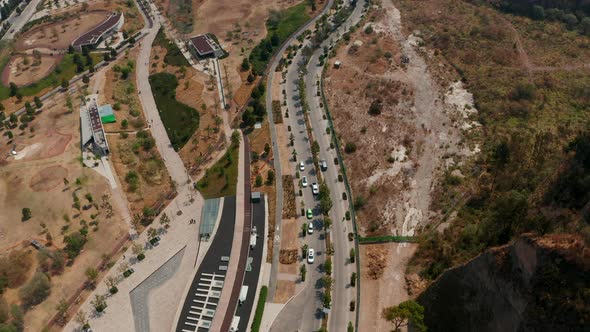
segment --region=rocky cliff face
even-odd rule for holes
[[[590,331],[590,249],[580,237],[572,235],[549,235],[541,237],[526,234],[512,244],[492,249],[479,256],[462,266],[448,270],[420,295],[418,300],[425,308],[426,322],[430,331]]]

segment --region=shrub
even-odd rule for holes
[[[365,29],[365,31],[364,29],[365,34],[371,34],[373,31],[373,27],[370,25],[368,25]]]
[[[22,222],[29,220],[32,216],[30,208],[23,208],[22,211],[22,216],[21,221],[24,221]]]
[[[350,154],[355,152],[357,148],[355,143],[351,142],[347,142],[345,146],[345,152]]]
[[[70,259],[77,257],[87,241],[85,236],[79,232],[74,232],[64,237],[64,243],[66,243],[64,250]]]
[[[381,114],[382,108],[382,101],[379,99],[375,99],[371,104],[368,113],[371,115],[377,115]],[[365,127],[365,131],[366,133],[366,129]]]
[[[19,290],[19,295],[25,307],[29,307],[38,304],[42,302],[48,297],[50,293],[50,289],[51,285],[49,279],[45,273],[41,272],[37,272],[27,284],[23,288]]]
[[[258,187],[262,186],[263,180],[262,176],[261,175],[257,175],[255,181],[255,186]]]
[[[258,332],[260,329],[260,327],[264,310],[268,290],[267,286],[262,286],[260,292],[258,301],[251,329],[251,332]]]

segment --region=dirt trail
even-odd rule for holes
[[[533,73],[538,72],[566,71],[590,70],[590,64],[578,65],[550,66],[537,66],[531,63],[530,59],[527,52],[524,48],[520,34],[514,26],[513,24],[503,17],[499,16],[502,21],[503,21],[513,34],[514,43],[521,63],[527,72],[529,79],[531,79]]]

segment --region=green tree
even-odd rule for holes
[[[18,87],[15,83],[11,82],[9,84],[10,94],[9,92],[10,96],[16,96],[18,92]]]
[[[355,253],[355,249],[353,248],[351,248],[349,254],[349,258],[351,263],[354,263],[355,261],[355,257],[356,257]]]
[[[590,36],[590,17],[585,17],[585,18],[581,20],[580,24],[582,31],[586,36]]]
[[[82,80],[84,84],[88,84],[90,81],[89,77],[87,75],[83,75],[83,76]]]
[[[23,208],[22,211],[22,216],[21,221],[23,221],[23,222],[28,220],[31,219],[32,215],[30,208]]]
[[[86,237],[79,232],[74,232],[64,237],[64,243],[66,243],[64,250],[67,254],[70,259],[72,259],[79,255],[80,252],[84,246],[87,241]]]
[[[306,266],[307,265],[303,264],[300,267],[300,272],[299,270],[300,274],[301,280],[303,283],[306,279],[306,275],[307,271]]]
[[[319,190],[320,208],[322,212],[325,216],[327,216],[333,205],[333,203],[330,196],[330,191],[328,187],[325,183],[321,183]]]
[[[262,186],[263,182],[263,179],[261,175],[257,175],[255,181],[255,186],[258,187]]]
[[[63,89],[67,89],[69,86],[69,82],[68,80],[64,78],[64,80],[63,78],[61,82],[61,86]]]
[[[38,96],[35,96],[34,98],[34,102],[37,109],[41,108],[43,105],[42,101],[41,100]]]
[[[571,14],[566,14],[563,19],[566,24],[567,28],[571,30],[572,29],[578,24],[578,20],[576,16],[575,15],[570,13]]]
[[[241,64],[241,69],[242,71],[246,71],[250,69],[250,65],[247,57],[243,58],[243,60]]]
[[[545,12],[543,7],[538,5],[536,5],[532,7],[532,18],[536,20],[543,20],[545,17]]]
[[[273,170],[269,170],[267,173],[267,182],[266,180],[267,185],[272,185],[274,183],[275,175],[274,171]]]
[[[323,267],[324,267],[324,272],[329,276],[331,275],[332,271],[332,261],[330,257],[327,257]]]
[[[424,332],[428,330],[424,322],[424,308],[420,304],[413,300],[407,300],[396,306],[394,306],[383,309],[382,314],[383,318],[392,323],[394,328],[393,331],[397,332],[401,330],[402,327],[406,326],[411,322],[413,328],[417,331]]]

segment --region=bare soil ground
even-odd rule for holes
[[[362,300],[360,308],[360,325],[363,330],[372,331],[386,331],[391,329],[391,324],[381,317],[382,309],[391,306],[396,305],[408,299],[409,297],[405,289],[405,280],[404,276],[407,263],[417,248],[417,244],[386,243],[388,244],[370,245],[364,245],[360,246],[361,262],[361,286]],[[379,258],[375,260],[384,261],[386,268],[382,269],[382,276],[377,280],[369,273],[374,270],[375,259],[367,259],[369,253]]]
[[[295,293],[295,288],[296,284],[294,281],[286,280],[278,280],[277,283],[276,291],[274,299],[274,303],[286,303]]]
[[[99,104],[119,104],[120,110],[114,110],[117,122],[104,125],[111,152],[110,157],[120,183],[125,190],[126,196],[129,203],[131,214],[141,214],[144,207],[155,207],[164,203],[167,197],[173,190],[169,175],[156,148],[152,148],[147,151],[141,147],[134,150],[134,145],[139,144],[136,132],[142,130],[150,131],[145,120],[135,85],[135,71],[132,72],[126,80],[122,79],[120,73],[114,70],[114,66],[126,66],[136,58],[138,50],[134,49],[127,55],[97,74],[93,78],[92,93],[99,93]],[[136,190],[131,189],[124,177],[132,170],[139,174],[139,182]],[[129,121],[126,129],[121,126],[124,120]]]
[[[60,22],[50,23],[36,27],[20,36],[17,41],[16,46],[17,51],[23,51],[28,49],[41,48],[56,50],[62,50],[67,49],[74,39],[80,35],[94,28],[104,21],[109,15],[109,11],[97,10],[78,14]]]
[[[28,330],[39,331],[55,313],[55,308],[60,299],[70,297],[86,279],[85,271],[89,266],[97,267],[104,254],[109,254],[115,245],[127,236],[126,225],[115,208],[111,214],[102,201],[109,203],[110,188],[107,181],[97,173],[87,168],[83,168],[78,158],[80,154],[79,141],[79,112],[69,113],[65,105],[66,101],[64,94],[60,94],[45,102],[43,109],[28,126],[24,131],[13,129],[16,138],[9,142],[6,136],[0,136],[0,153],[2,157],[0,175],[0,241],[7,246],[17,245],[13,248],[19,248],[21,243],[30,248],[26,242],[35,239],[43,244],[47,244],[47,234],[51,234],[52,242],[48,247],[52,250],[64,247],[63,236],[72,232],[76,232],[86,223],[93,223],[89,226],[88,241],[83,251],[71,267],[66,267],[63,274],[53,275],[51,279],[52,289],[47,300],[27,312],[25,318]],[[21,222],[21,210],[25,207],[31,208],[32,219]],[[6,297],[11,302],[17,302],[17,290],[8,290]],[[73,206],[73,196],[78,196],[83,207],[79,210]],[[12,146],[16,145],[17,156],[6,157]],[[76,110],[80,104],[77,97],[73,96],[72,101]],[[87,193],[91,194],[96,205],[91,203],[84,197]],[[74,184],[78,178],[80,185]],[[35,258],[33,269],[37,266]],[[70,183],[66,185],[64,179]]]
[[[102,88],[98,87],[100,91],[99,96],[99,103],[104,104],[109,104],[114,107],[114,113],[118,122],[104,124],[105,131],[108,133],[114,133],[126,131],[131,132],[149,127],[146,123],[135,84],[135,70],[126,80],[121,78],[121,73],[114,71],[114,65],[124,66],[137,57],[138,48],[134,48],[127,56],[123,57],[113,64],[109,66],[109,70],[94,76],[104,75],[104,80],[101,81]],[[127,120],[127,128],[123,128],[123,120]],[[120,109],[116,109],[116,103]]]
[[[19,54],[12,57],[4,68],[2,75],[2,84],[7,87],[11,81],[18,86],[25,86],[35,82],[47,76],[56,66],[61,60],[63,56],[57,56],[41,55],[38,59],[30,55]]]
[[[372,10],[367,22],[353,34],[350,43],[339,48],[335,59],[343,62],[342,69],[329,68],[325,86],[338,133],[343,139],[343,144],[356,143],[356,152],[347,154],[345,158],[355,199],[361,198],[366,203],[358,209],[357,216],[364,234],[388,234],[413,235],[417,228],[428,222],[432,215],[430,211],[431,194],[436,185],[437,176],[442,173],[443,154],[470,154],[469,150],[460,148],[460,126],[452,121],[449,114],[455,111],[454,106],[445,102],[447,87],[440,86],[434,81],[426,64],[415,47],[419,44],[419,38],[413,35],[407,38],[402,35],[399,13],[389,1],[385,1],[382,8]],[[368,112],[372,104],[380,104],[380,114],[371,116]],[[409,65],[402,64],[400,60],[403,55],[410,57]],[[368,34],[363,30],[370,25],[374,31]],[[466,99],[460,108],[469,103]]]

